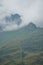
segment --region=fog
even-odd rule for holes
[[[27,25],[29,22],[32,22],[35,23],[39,27],[40,26],[40,27],[43,27],[43,0],[0,0],[0,24],[5,25],[5,23],[8,24],[3,19],[5,16],[10,16],[12,14],[18,13],[19,15],[21,15],[22,21],[21,25],[19,27],[24,26],[24,25]],[[15,25],[15,26],[13,26],[14,28],[13,29],[14,29],[19,26],[16,25],[16,24],[12,24]],[[10,27],[11,25],[9,25],[9,28],[12,28]],[[2,21],[3,20],[3,21]],[[3,24],[4,23],[4,24]],[[10,23],[11,24],[11,23]],[[8,26],[7,27],[8,27]],[[16,26],[16,27],[15,26]]]

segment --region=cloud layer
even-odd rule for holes
[[[27,25],[29,22],[33,22],[38,25],[37,26],[40,26],[43,27],[43,0],[0,0],[0,24],[3,24],[4,25],[6,22],[5,21],[3,22],[2,20],[5,16],[10,16],[11,14],[14,14],[17,13],[21,15],[22,18],[22,24],[21,24],[21,27],[22,25]],[[14,27],[14,26],[13,27],[10,25],[11,23],[9,25],[7,28],[9,27],[9,28],[14,28],[17,26]],[[14,23],[13,25],[15,25]],[[4,23],[4,24],[3,24]]]

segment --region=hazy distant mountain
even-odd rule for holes
[[[6,22],[15,22],[18,26],[22,21],[21,16],[18,14],[11,14],[11,16],[6,16],[5,19]]]
[[[38,27],[33,23],[32,22],[30,23],[26,26],[26,28],[31,29],[36,29]]]
[[[27,30],[29,31],[32,30],[30,31],[37,29],[38,28],[34,23],[30,22],[30,23],[22,28],[23,30]]]
[[[10,19],[9,17],[7,17],[5,18],[6,22],[11,22],[9,23],[13,22],[13,21],[17,23],[19,26],[22,21],[23,20],[18,17],[21,17],[17,14],[14,15],[11,15]],[[30,22],[29,24],[25,26],[20,28],[20,29],[29,30],[33,30],[37,28],[37,27],[34,23]],[[0,27],[0,31],[4,31],[2,30],[6,27],[0,26]],[[14,28],[13,30],[15,30]],[[10,31],[9,29],[8,31]],[[16,21],[14,21],[14,20],[15,20]]]
[[[28,26],[30,27],[37,28],[35,24],[31,22],[31,24],[30,22]]]

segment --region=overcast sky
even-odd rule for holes
[[[4,16],[7,16],[7,15],[14,14],[14,13],[19,13],[22,16],[22,19],[23,19],[23,24],[28,24],[29,22],[33,22],[36,23],[37,25],[42,27],[43,26],[43,0],[0,0],[0,21]],[[1,21],[0,22],[1,22]]]

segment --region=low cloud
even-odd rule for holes
[[[13,28],[14,29],[14,26],[16,28],[18,25],[16,23],[12,23],[12,26],[11,23],[8,26],[6,25],[7,24],[5,21],[3,22],[3,19],[5,16],[10,16],[11,14],[14,14],[17,13],[20,14],[22,18],[22,23],[19,25],[20,28],[21,26],[27,25],[29,22],[32,22],[35,23],[37,26],[43,27],[43,0],[0,0],[0,4],[1,6],[0,6],[0,25],[2,24],[3,26],[6,26],[6,29],[8,29],[9,28],[10,29],[11,28],[11,29]],[[14,24],[14,25],[13,24]],[[16,25],[15,24],[16,24]],[[11,27],[12,27],[12,28]]]
[[[4,20],[0,20],[3,22],[0,22],[0,26],[2,30],[3,28],[3,31],[7,31],[16,30],[20,28],[21,26],[22,28],[22,19],[20,15],[16,13],[17,14],[11,14],[10,16],[6,16],[2,19]]]
[[[17,25],[13,23],[8,23],[4,26],[3,31],[9,31],[18,29],[18,25]]]

